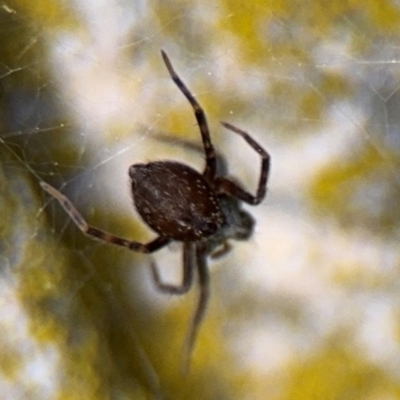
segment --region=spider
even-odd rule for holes
[[[116,236],[88,224],[71,202],[59,191],[41,180],[41,187],[58,201],[78,228],[85,234],[95,239],[127,248],[140,253],[153,253],[173,241],[183,242],[183,275],[181,284],[177,285],[163,283],[155,264],[151,263],[152,278],[158,290],[165,293],[180,295],[187,293],[192,285],[195,270],[197,270],[200,291],[197,306],[192,318],[184,345],[183,358],[184,370],[188,368],[191,356],[201,323],[204,317],[209,297],[209,273],[207,265],[207,256],[214,258],[224,255],[230,250],[228,239],[246,240],[252,235],[255,222],[252,216],[241,208],[242,202],[257,206],[265,197],[271,156],[261,146],[244,131],[226,122],[220,123],[227,129],[241,136],[261,157],[261,171],[255,196],[245,190],[235,182],[223,176],[218,176],[217,170],[219,157],[212,144],[206,117],[203,109],[175,71],[166,53],[161,51],[164,62],[172,79],[191,105],[200,130],[205,156],[205,167],[202,174],[187,165],[169,160],[135,164],[129,167],[129,174],[133,199],[137,211],[143,220],[158,236],[146,244]]]

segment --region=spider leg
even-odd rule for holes
[[[188,334],[184,345],[182,369],[184,373],[187,373],[189,369],[190,361],[191,356],[201,324],[204,318],[209,298],[210,291],[209,284],[209,273],[207,265],[207,254],[204,247],[198,245],[196,249],[196,257],[199,281],[200,293],[197,306],[190,325]]]
[[[162,281],[155,263],[151,263],[151,268],[152,272],[153,280],[158,290],[165,293],[179,295],[187,293],[190,288],[192,284],[193,278],[193,266],[194,246],[195,245],[191,242],[183,244],[183,276],[181,285],[176,285],[166,284],[162,282]]]
[[[204,148],[198,144],[191,141],[173,136],[169,133],[159,132],[154,132],[151,136],[157,140],[170,145],[177,145],[188,151],[197,153],[200,155],[204,153]],[[221,176],[228,174],[226,158],[215,149],[216,165],[216,175]]]
[[[214,251],[211,253],[210,258],[214,260],[217,259],[218,259],[224,256],[229,252],[230,252],[232,248],[231,244],[227,241],[224,241],[223,244]]]
[[[266,193],[266,189],[270,167],[270,155],[253,139],[244,131],[228,123],[222,122],[222,125],[228,129],[242,136],[246,141],[261,157],[262,162],[260,176],[256,195],[253,195],[240,187],[240,186],[226,178],[220,177],[216,179],[217,192],[228,194],[240,200],[252,205],[258,205],[264,198]]]
[[[190,103],[194,111],[196,119],[198,123],[202,138],[206,159],[206,166],[203,174],[208,180],[213,181],[216,173],[216,157],[214,148],[211,141],[207,120],[203,109],[174,70],[170,61],[166,53],[161,49],[162,56],[171,77],[175,83]]]
[[[114,235],[99,229],[88,224],[69,199],[56,189],[50,185],[42,181],[40,183],[42,188],[59,202],[75,224],[84,234],[101,241],[118,245],[140,253],[151,253],[165,246],[170,240],[166,237],[160,236],[153,240],[145,244],[138,242],[125,239]]]

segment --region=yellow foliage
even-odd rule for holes
[[[362,355],[354,350],[346,349],[345,338],[341,337],[330,343],[313,356],[291,368],[288,386],[279,400],[338,400],[346,398],[353,399],[369,399],[397,398],[400,394],[400,384],[378,368],[369,363]]]

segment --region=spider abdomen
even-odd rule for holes
[[[195,241],[208,237],[217,231],[225,221],[214,192],[202,175],[195,170],[181,163],[166,161],[159,161],[146,164],[135,164],[130,167],[129,172],[134,202],[137,210],[145,222],[154,230],[163,236],[180,241]]]

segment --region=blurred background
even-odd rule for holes
[[[400,398],[400,2],[392,0],[316,1],[306,3],[297,0],[253,1],[158,1],[120,0],[48,1],[4,0],[0,6],[0,399],[369,399],[390,400]],[[270,152],[272,165],[266,200],[257,207],[244,206],[258,221],[254,235],[248,242],[232,242],[233,250],[220,260],[210,260],[211,299],[187,376],[181,374],[182,347],[198,293],[196,284],[187,296],[171,296],[158,293],[152,284],[148,265],[155,260],[166,282],[179,282],[182,270],[181,247],[176,243],[150,256],[87,239],[73,224],[58,204],[39,188],[42,179],[65,193],[90,223],[120,236],[144,242],[154,237],[133,209],[127,172],[130,164],[170,158],[203,169],[203,155],[183,143],[202,143],[191,107],[171,80],[159,53],[165,49],[179,75],[205,109],[215,146],[225,158],[231,175],[238,178],[248,190],[255,192],[261,160],[240,138],[222,128],[218,121],[227,121],[247,131]]]

